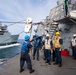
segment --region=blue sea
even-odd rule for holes
[[[13,47],[5,49],[1,49],[0,52],[0,59],[4,59],[11,58],[15,56],[20,53],[21,49],[21,46],[16,46],[18,47]],[[18,43],[19,41],[22,45],[23,41],[24,40],[18,40]]]

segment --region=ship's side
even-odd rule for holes
[[[11,33],[7,30],[7,26],[4,26],[0,25],[0,46],[5,45],[16,43],[17,43],[19,35],[11,35]]]
[[[67,18],[62,18],[65,19],[61,21],[65,22],[64,21],[66,22],[63,24],[59,24],[59,26],[58,26],[61,33],[61,37],[62,37],[64,42],[63,45],[63,49],[65,49],[69,50],[70,55],[72,55],[72,51],[71,48],[72,50],[71,45],[71,40],[73,36],[73,34],[76,34],[76,22],[75,24],[76,17],[75,16],[73,17],[70,16],[70,12],[74,10],[75,11],[76,11],[76,7],[75,3],[76,5],[76,0],[68,0],[68,14],[70,17],[66,19]],[[65,2],[63,1],[65,0],[58,0],[59,4],[59,5]],[[63,11],[64,13],[65,14],[65,10]],[[64,15],[64,16],[65,16],[66,15]]]
[[[52,19],[58,22],[59,23],[58,28],[61,34],[61,36],[64,42],[63,45],[63,49],[67,49],[69,51],[70,55],[72,55],[72,51],[71,48],[72,50],[71,45],[71,40],[73,36],[73,34],[76,34],[76,24],[75,20],[76,22],[76,17],[74,16],[75,17],[71,17],[69,13],[74,10],[75,11],[76,11],[76,7],[75,3],[76,5],[76,0],[68,0],[69,4],[68,5],[68,14],[65,18],[65,11],[64,7],[65,9],[64,4],[64,0],[58,0],[57,4],[58,3],[57,7],[54,8],[54,10],[53,8],[49,15],[50,19],[51,19]],[[54,13],[52,17],[52,18],[51,17],[52,13]],[[57,10],[57,11],[56,12],[56,10]]]
[[[40,34],[44,33],[46,29],[47,30],[48,30],[49,33],[51,38],[53,38],[54,35],[56,30],[59,30],[61,34],[61,36],[64,42],[63,45],[63,49],[67,49],[69,51],[70,55],[72,55],[71,44],[71,40],[73,36],[73,34],[76,34],[76,21],[75,23],[76,19],[76,18],[71,17],[68,12],[68,15],[65,17],[64,1],[65,0],[58,0],[57,5],[55,8],[51,9],[50,13],[48,17],[46,17],[46,22],[48,22],[44,25],[42,26],[44,27],[40,26],[39,25],[38,32],[36,33]],[[70,12],[74,10],[76,10],[76,6],[75,3],[76,5],[76,0],[67,0],[69,1],[68,10]],[[59,23],[57,24],[53,24],[52,25],[53,21]],[[40,31],[41,27],[42,29],[42,33]]]
[[[6,35],[8,36],[4,35],[2,36],[0,36],[0,45],[10,44],[17,43],[19,35],[9,35],[11,36]]]

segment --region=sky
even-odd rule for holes
[[[46,18],[46,16],[48,16],[50,12],[51,9],[57,5],[56,2],[57,4],[57,0],[0,0],[0,21],[3,21],[16,22],[24,20],[26,21],[27,18],[30,17],[33,19],[33,22],[38,22]],[[8,27],[8,29],[11,33],[12,34],[18,34],[24,30],[24,28],[25,24],[15,24],[13,25]],[[20,35],[19,38],[23,38],[25,34],[26,33],[24,33]],[[11,24],[6,24],[9,25]]]

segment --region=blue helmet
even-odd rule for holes
[[[36,38],[38,38],[39,37],[36,33]]]
[[[30,39],[30,36],[26,35],[25,38],[26,41]]]

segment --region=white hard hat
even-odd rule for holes
[[[49,37],[51,35],[47,34],[46,37]]]
[[[75,33],[73,36],[74,38],[76,35]]]

